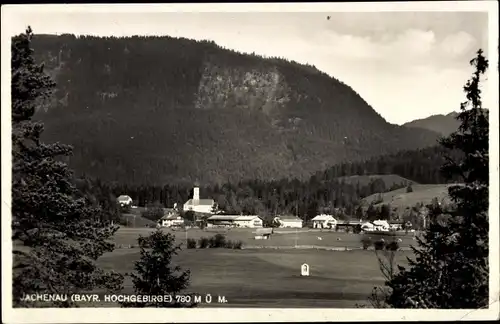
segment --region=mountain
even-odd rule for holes
[[[460,122],[456,119],[458,115],[458,112],[452,112],[446,115],[439,114],[437,115],[433,115],[423,119],[419,119],[403,124],[403,126],[413,128],[417,128],[430,130],[438,133],[444,136],[447,136],[458,129]]]
[[[34,116],[45,123],[44,141],[59,141],[74,145],[74,154],[69,163],[78,173],[98,177],[103,180],[137,184],[159,184],[198,181],[208,183],[257,179],[265,180],[287,178],[307,179],[313,173],[338,163],[357,161],[406,149],[424,148],[435,144],[439,134],[429,130],[408,128],[388,123],[349,86],[311,66],[278,58],[264,58],[223,49],[212,42],[164,37],[132,37],[124,38],[63,35],[36,35],[32,43],[36,60],[45,64],[45,70],[56,80],[57,88],[50,101],[42,106]]]

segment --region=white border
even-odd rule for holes
[[[404,2],[380,3],[376,2],[354,3],[309,3],[225,4],[172,4],[56,5],[4,5],[1,9],[2,33],[2,52],[1,57],[2,85],[1,92],[2,108],[1,112],[2,164],[1,170],[2,186],[2,321],[6,323],[65,323],[69,322],[92,323],[123,322],[129,323],[140,322],[227,322],[291,321],[299,322],[310,321],[354,321],[435,320],[475,320],[498,319],[500,312],[498,297],[500,293],[499,284],[499,195],[498,180],[499,176],[498,107],[490,107],[490,217],[490,297],[491,305],[488,310],[381,310],[355,309],[264,309],[252,308],[246,309],[224,308],[176,309],[120,309],[116,308],[38,309],[12,309],[11,291],[12,251],[10,220],[11,147],[10,98],[10,37],[21,32],[9,30],[9,21],[16,19],[16,15],[28,12],[138,12],[234,12],[319,12],[324,11],[339,12],[416,11],[484,11],[489,13],[489,46],[488,57],[490,61],[489,80],[492,89],[498,89],[498,3],[494,1],[433,1],[431,2]],[[498,92],[493,92],[494,102],[498,104]]]

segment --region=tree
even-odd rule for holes
[[[190,278],[190,274],[189,270],[181,271],[181,267],[172,265],[172,257],[177,254],[180,249],[180,245],[175,245],[175,238],[172,234],[163,232],[159,229],[151,233],[148,237],[139,236],[138,241],[141,258],[135,262],[135,273],[131,274],[134,287],[135,295],[163,296],[168,295],[172,296],[172,300],[157,300],[146,302],[126,302],[121,305],[125,307],[179,307],[194,306],[193,300],[182,302],[176,299],[176,295],[188,287]]]
[[[488,68],[488,62],[480,49],[475,57],[470,63],[476,69],[473,75],[463,88],[468,100],[461,104],[461,111],[457,118],[461,123],[459,129],[448,137],[441,140],[441,145],[450,150],[457,149],[463,153],[462,159],[457,160],[447,157],[447,161],[442,168],[443,174],[449,178],[459,175],[464,183],[449,187],[449,194],[455,204],[454,210],[448,211],[449,215],[443,215],[444,211],[440,205],[432,206],[430,213],[430,223],[423,238],[418,238],[418,248],[413,249],[416,256],[410,263],[409,270],[399,266],[399,273],[386,283],[392,292],[385,301],[394,308],[466,308],[475,309],[488,306],[488,279],[489,275],[488,254],[488,193],[489,177],[488,134],[489,129],[488,112],[482,108],[480,85],[481,77]]]
[[[71,147],[60,143],[46,144],[39,141],[43,130],[43,124],[31,120],[37,108],[44,104],[50,96],[55,84],[44,72],[43,65],[37,65],[33,58],[33,51],[30,46],[33,34],[29,26],[26,33],[13,37],[11,47],[12,109],[12,239],[14,244],[13,291],[13,306],[36,306],[22,297],[26,294],[68,294],[91,291],[97,288],[105,288],[109,291],[113,292],[121,289],[123,277],[117,273],[104,271],[97,266],[96,261],[101,255],[114,249],[114,244],[108,241],[119,228],[104,221],[105,216],[99,206],[92,206],[75,187],[72,172],[61,159],[70,155],[72,151]],[[66,307],[74,306],[72,300],[57,301],[52,304],[44,303],[44,306]]]

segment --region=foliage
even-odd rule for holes
[[[407,186],[406,191],[408,193],[409,193],[413,192],[413,188],[411,184]]]
[[[422,238],[417,239],[418,247],[413,248],[416,258],[411,260],[409,269],[399,267],[399,273],[385,283],[391,290],[385,301],[388,305],[398,308],[441,308],[445,309],[462,308],[473,309],[488,307],[488,270],[488,193],[489,177],[488,134],[489,130],[488,113],[482,107],[480,85],[481,77],[488,68],[488,62],[480,49],[471,64],[475,69],[472,78],[464,85],[467,101],[461,104],[461,111],[456,118],[460,121],[459,129],[440,142],[445,148],[462,150],[464,158],[457,160],[448,157],[442,169],[444,176],[457,175],[461,177],[463,185],[454,185],[449,188],[449,194],[454,202],[454,210],[444,210],[439,204],[432,206],[429,217],[430,223]]]
[[[198,241],[198,244],[199,248],[204,249],[204,248],[208,248],[210,245],[210,241],[209,239],[205,237],[201,237]]]
[[[375,250],[383,250],[385,248],[386,244],[384,240],[380,239],[381,240],[378,240],[373,243],[375,248]]]
[[[196,240],[191,238],[188,238],[187,241],[187,248],[190,249],[195,249],[197,245]]]
[[[363,249],[367,250],[371,245],[372,247],[373,242],[371,238],[369,237],[363,236],[361,240],[363,248]]]
[[[92,203],[89,197],[76,189],[71,171],[61,159],[71,154],[71,147],[60,143],[46,144],[39,140],[44,129],[43,124],[31,121],[36,109],[44,105],[51,94],[54,83],[44,72],[43,66],[35,63],[31,46],[32,32],[29,26],[25,33],[13,38],[11,47],[12,107],[12,237],[14,244],[13,289],[13,306],[18,307],[38,306],[30,302],[21,300],[24,294],[67,294],[87,292],[99,287],[112,292],[121,290],[123,277],[113,272],[105,272],[97,266],[96,261],[101,255],[114,249],[114,245],[109,240],[118,228],[109,224],[109,210],[102,210],[98,198]],[[71,300],[46,304],[43,306],[62,307],[75,306]]]
[[[123,307],[191,307],[195,304],[183,304],[174,297],[180,293],[188,287],[190,279],[190,270],[182,271],[180,267],[172,265],[172,257],[176,255],[180,249],[180,245],[175,245],[175,238],[172,234],[164,232],[158,229],[146,237],[140,236],[138,240],[141,258],[135,262],[135,272],[130,275],[134,286],[135,295],[151,295],[149,296],[169,295],[173,296],[172,302],[164,301],[154,301],[145,303],[141,302],[127,302],[122,304]]]
[[[225,235],[221,234],[216,234],[216,235],[210,238],[209,241],[209,247],[212,248],[221,248],[226,247],[226,243],[227,243]]]
[[[386,246],[386,250],[395,251],[399,250],[400,247],[398,242],[396,241],[393,241],[389,242]]]
[[[43,35],[34,40],[38,59],[44,62],[58,83],[51,109],[38,111],[37,116],[51,127],[45,135],[48,140],[65,139],[76,148],[70,165],[78,171],[109,181],[133,184],[153,183],[157,184],[199,181],[213,183],[233,182],[243,179],[266,179],[296,178],[306,181],[313,172],[344,161],[343,171],[347,174],[373,174],[372,168],[362,168],[373,163],[353,165],[354,162],[406,149],[423,148],[436,143],[437,133],[421,129],[413,129],[389,124],[366,103],[351,87],[314,68],[279,59],[267,59],[254,55],[244,55],[223,49],[212,43],[166,37],[131,37],[125,38],[64,35]],[[422,170],[414,167],[415,160],[407,156],[403,159],[382,160],[375,167],[383,173],[405,173],[420,177],[433,177],[432,161],[420,160],[427,167]]]
[[[148,204],[146,207],[141,213],[141,216],[145,218],[153,221],[157,221],[163,217],[164,215],[164,210],[160,202],[154,202],[156,203]]]

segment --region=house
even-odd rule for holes
[[[214,200],[212,199],[200,199],[199,191],[199,187],[194,187],[193,194],[193,198],[188,200],[183,206],[183,210],[186,212],[187,211],[192,211],[202,213],[211,213],[214,204]]]
[[[161,227],[168,227],[179,226],[184,224],[184,219],[177,213],[175,209],[165,209],[164,216],[160,218],[158,222]]]
[[[245,216],[243,215],[213,215],[207,219],[207,227],[214,227],[218,226],[231,227],[241,227],[254,228],[263,227],[263,221],[258,216],[252,215]]]
[[[303,226],[303,220],[295,216],[278,216],[274,218],[275,222],[279,223],[279,227],[286,228],[302,228]]]
[[[311,219],[313,228],[332,228],[336,226],[337,224],[337,220],[331,215],[322,214],[315,216],[312,220]]]
[[[132,200],[130,196],[126,195],[120,195],[117,199],[117,201],[120,205],[121,207],[128,206],[132,204]]]

